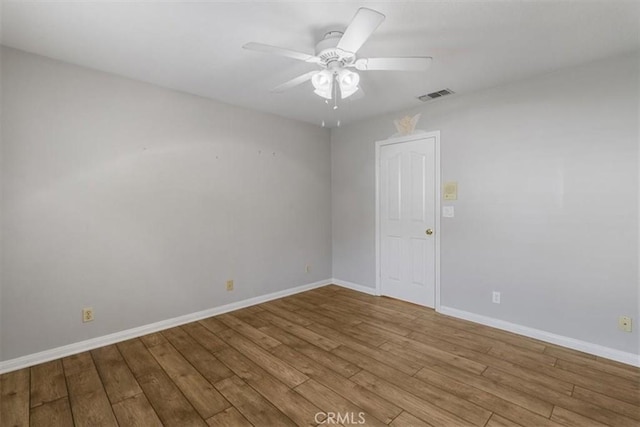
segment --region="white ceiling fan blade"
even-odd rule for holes
[[[360,8],[345,31],[337,46],[337,48],[350,53],[355,54],[382,22],[385,18],[384,15],[374,10],[366,8]]]
[[[355,61],[355,68],[362,71],[371,70],[394,71],[424,71],[428,69],[431,63],[432,59],[431,57],[400,57],[396,58],[362,58]]]
[[[321,60],[318,57],[304,53],[292,50],[259,43],[252,42],[244,44],[243,47],[245,49],[268,53],[274,54],[291,58],[307,62],[317,63]]]
[[[316,74],[321,70],[315,70],[317,71],[312,71],[299,76],[284,83],[272,89],[271,92],[279,93],[299,85],[309,80]]]

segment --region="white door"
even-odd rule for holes
[[[379,272],[380,294],[385,295],[434,308],[435,298],[436,276],[436,228],[437,182],[436,148],[437,135],[399,142],[381,142],[379,148],[378,205],[379,227],[378,233],[379,249]]]

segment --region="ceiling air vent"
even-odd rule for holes
[[[450,95],[456,93],[451,90],[447,88],[442,90],[423,95],[418,97],[418,99],[424,102],[444,96]]]

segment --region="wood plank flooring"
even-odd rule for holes
[[[384,297],[373,297],[332,285],[284,298],[0,376],[0,426],[257,426],[334,425],[409,426],[640,426],[640,369],[491,328],[437,314],[432,310]]]

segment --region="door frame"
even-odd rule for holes
[[[397,144],[429,138],[435,138],[435,213],[435,300],[434,307],[436,311],[440,312],[440,229],[441,207],[441,176],[440,153],[440,131],[433,131],[431,132],[423,132],[401,137],[394,137],[384,140],[376,141],[375,146],[375,245],[376,267],[376,295],[381,295],[381,269],[380,228],[380,155],[381,147],[387,145]]]

